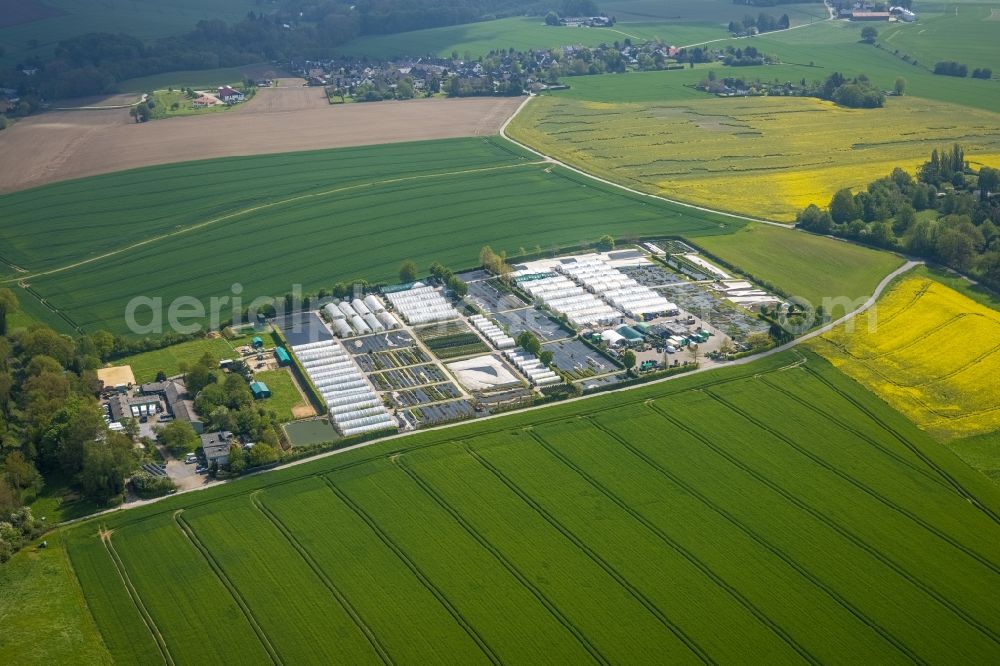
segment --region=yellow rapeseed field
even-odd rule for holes
[[[825,207],[835,191],[843,187],[861,188],[899,166],[912,170],[928,159],[931,149],[960,142],[972,161],[1000,167],[1000,114],[915,98],[890,98],[883,109],[846,109],[818,99],[770,97],[724,99],[707,96],[702,100],[648,103],[598,103],[553,96],[541,97],[530,103],[512,124],[511,133],[517,139],[583,169],[648,192],[716,208],[783,221],[793,221],[796,213],[812,202]]]
[[[1000,430],[1000,314],[933,280],[921,277],[910,277],[902,281],[880,300],[871,322],[862,317],[854,323],[853,331],[842,326],[808,344],[840,369],[875,392],[921,427],[943,441]]]

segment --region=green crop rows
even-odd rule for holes
[[[68,541],[74,567],[109,651],[119,661],[207,660],[346,663],[525,663],[545,656],[558,663],[641,663],[651,656],[668,663],[989,662],[1000,653],[1000,616],[993,597],[1000,580],[1000,494],[990,483],[814,354],[783,354],[748,365],[520,415],[418,434],[101,519],[108,546],[101,541],[96,520],[72,529]],[[210,637],[195,628],[213,626]]]
[[[234,282],[241,285],[244,305],[258,295],[281,296],[300,283],[307,293],[349,279],[394,280],[400,261],[410,257],[425,269],[434,260],[456,268],[474,265],[483,244],[514,254],[521,247],[573,245],[594,241],[606,232],[622,236],[661,233],[725,233],[742,225],[733,219],[639,198],[528,157],[501,138],[482,138],[199,162],[151,168],[59,184],[0,197],[5,214],[0,227],[0,242],[6,258],[29,271],[17,279],[30,283],[32,294],[20,292],[21,300],[43,298],[75,327],[126,331],[125,310],[134,295],[163,299],[164,309],[179,296],[195,297],[209,310],[211,297],[232,297]],[[149,310],[141,309],[137,321],[149,322]]]

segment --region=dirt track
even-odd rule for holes
[[[58,181],[151,165],[217,157],[275,153],[418,140],[494,134],[519,105],[523,98],[426,99],[331,106],[326,102],[321,89],[289,85],[260,91],[247,105],[222,113],[164,119],[136,126],[125,109],[89,111],[54,111],[22,120],[0,134],[0,152],[8,168],[0,170],[0,194]]]

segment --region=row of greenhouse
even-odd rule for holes
[[[387,292],[386,297],[392,304],[396,311],[411,325],[416,325],[450,320],[458,318],[458,313],[444,297],[439,289],[434,288],[416,281],[409,289],[403,289]]]
[[[293,350],[303,368],[327,405],[331,423],[343,437],[396,428],[397,424],[350,355],[339,342],[332,339],[295,346]]]
[[[502,353],[509,360],[527,377],[532,385],[537,386],[543,386],[561,383],[562,379],[556,373],[544,366],[540,360],[534,355],[523,351],[506,350]]]
[[[477,314],[470,317],[471,322],[490,342],[495,348],[503,350],[513,348],[516,344],[514,339],[508,335],[493,321],[482,315]]]
[[[598,258],[583,257],[571,262],[560,264],[557,269],[590,292],[599,296],[610,305],[634,319],[641,320],[646,315],[673,315],[679,313],[676,305],[651,289],[640,284],[635,280]]]
[[[574,326],[583,326],[614,323],[622,314],[608,305],[566,277],[555,273],[539,274],[528,274],[516,275],[517,284],[534,298],[554,311],[565,316]]]
[[[336,335],[341,338],[347,338],[357,335],[363,335],[383,332],[401,327],[399,323],[392,314],[386,311],[379,300],[373,295],[369,294],[364,300],[356,297],[350,304],[345,300],[337,304],[330,303],[324,306],[323,311],[329,320]]]

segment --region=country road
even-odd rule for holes
[[[695,369],[689,372],[673,375],[641,384],[567,399],[553,403],[516,410],[516,414],[545,409],[554,406],[594,399],[604,395],[629,391],[723,368],[742,366],[790,350],[851,320],[871,309],[891,282],[901,275],[924,263],[917,260],[910,260],[882,279],[870,297],[861,305],[838,319],[787,343],[761,353],[732,361]],[[87,520],[99,516],[150,504],[181,494],[197,492],[250,477],[290,468],[381,443],[411,436],[414,432],[406,432],[375,439],[327,452],[233,479],[181,491],[174,494],[148,500],[142,500],[62,523],[66,525]],[[418,432],[438,431],[468,425],[466,420],[423,429]],[[476,423],[507,417],[512,413],[503,413],[475,419]]]

